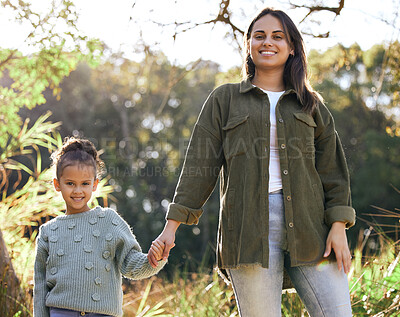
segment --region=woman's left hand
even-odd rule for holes
[[[334,222],[332,226],[327,238],[325,254],[324,252],[324,258],[330,255],[332,249],[334,250],[336,257],[339,271],[341,270],[342,266],[346,275],[350,271],[351,263],[351,256],[350,251],[348,245],[347,238],[345,230],[345,223],[341,222]]]

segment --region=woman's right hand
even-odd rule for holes
[[[161,234],[154,240],[152,244],[163,245],[164,247],[163,253],[162,257],[164,261],[168,258],[170,250],[175,246],[175,233],[180,224],[181,223],[171,219],[166,221],[167,222]],[[158,262],[156,253],[154,253],[151,247],[147,256],[150,264],[153,268],[157,267]]]

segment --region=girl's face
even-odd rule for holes
[[[284,33],[284,29],[279,19],[269,14],[268,14],[256,21],[251,32],[250,43],[250,55],[253,61],[257,71],[274,69],[283,71],[287,60],[289,56],[293,51],[290,46],[288,36]]]
[[[54,179],[54,185],[56,190],[61,192],[66,205],[66,214],[74,214],[84,212],[90,210],[88,203],[93,193],[96,189],[99,181],[95,176],[94,167],[78,163],[65,167],[62,171],[61,179]]]

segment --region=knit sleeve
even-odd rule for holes
[[[48,239],[47,235],[43,231],[41,226],[40,228],[38,237],[36,241],[36,252],[34,268],[34,296],[33,311],[34,317],[49,317],[49,309],[46,305],[46,296],[49,291],[46,281],[46,263],[48,256]]]
[[[167,261],[160,261],[157,267],[153,268],[148,261],[147,254],[142,253],[140,246],[129,226],[122,218],[119,218],[118,233],[118,238],[115,257],[120,271],[122,275],[128,278],[136,280],[147,278],[158,273],[165,265]]]
[[[167,261],[162,261],[158,262],[157,268],[153,268],[149,263],[147,258],[147,254],[145,254],[135,249],[131,249],[128,254],[125,258],[120,269],[123,276],[131,279],[138,280],[150,277],[158,273],[165,265]]]

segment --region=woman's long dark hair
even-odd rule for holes
[[[255,22],[264,16],[270,14],[278,19],[281,23],[288,40],[289,44],[294,51],[294,56],[290,55],[285,65],[284,74],[284,85],[293,87],[299,100],[303,106],[303,111],[312,114],[319,103],[323,101],[321,96],[315,91],[313,89],[309,83],[307,69],[307,59],[305,51],[303,38],[295,25],[288,15],[282,11],[269,8],[265,8],[256,16],[250,24],[244,38],[245,54],[242,72],[244,79],[253,79],[255,74],[255,65],[252,60],[250,53],[250,46],[251,34]]]

